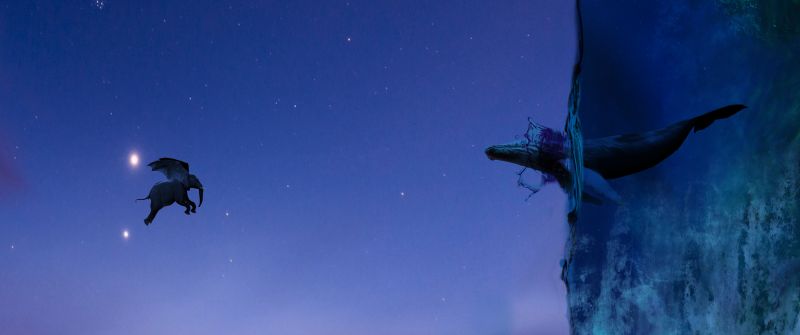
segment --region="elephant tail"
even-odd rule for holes
[[[147,197],[139,199],[135,199],[135,202],[137,202],[141,200],[145,200],[150,199],[150,198],[149,194]]]

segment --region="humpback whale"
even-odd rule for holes
[[[681,121],[660,129],[639,133],[633,133],[585,140],[583,144],[583,181],[582,200],[591,203],[599,204],[620,202],[620,197],[606,180],[627,176],[653,167],[674,153],[683,143],[690,133],[703,130],[717,120],[728,118],[747,107],[740,104],[726,106],[689,119]],[[500,160],[536,170],[542,173],[542,185],[555,180],[565,190],[570,187],[572,170],[568,164],[571,152],[570,143],[565,134],[536,124],[532,122],[524,139],[510,143],[490,146],[484,152],[490,160]]]

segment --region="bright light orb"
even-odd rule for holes
[[[123,240],[124,239],[129,239],[130,235],[129,231],[128,230],[124,230],[122,233]]]
[[[137,153],[131,153],[129,158],[129,162],[132,167],[134,167],[138,166],[139,162],[139,157]]]

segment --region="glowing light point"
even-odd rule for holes
[[[122,235],[123,239],[127,240],[128,238],[129,240],[130,234],[128,230],[124,230],[122,233]]]
[[[137,153],[131,153],[129,157],[129,162],[132,167],[134,167],[138,166],[139,162],[139,157]]]

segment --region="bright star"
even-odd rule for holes
[[[129,231],[127,229],[123,231],[122,234],[123,239],[127,240],[128,238],[129,240],[130,235]]]
[[[132,167],[134,167],[138,166],[139,162],[139,158],[138,154],[134,152],[135,153],[131,153],[129,157],[129,162]]]

